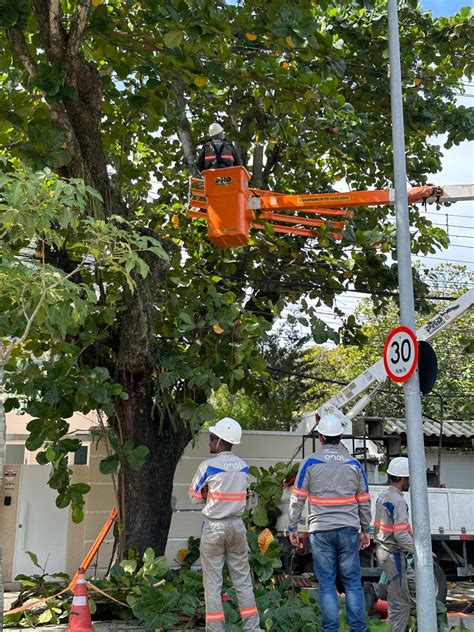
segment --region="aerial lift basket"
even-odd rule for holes
[[[188,216],[206,219],[208,226],[208,238],[216,247],[229,248],[242,246],[248,243],[251,229],[264,230],[269,224],[274,232],[310,238],[323,234],[337,240],[342,239],[345,223],[353,217],[354,208],[369,207],[379,205],[393,205],[395,201],[394,189],[306,194],[284,194],[249,187],[250,176],[244,166],[205,170],[202,178],[190,178]],[[408,190],[408,200],[410,204],[420,201],[431,202],[452,202],[473,199],[473,185],[454,185],[443,187],[426,185]]]

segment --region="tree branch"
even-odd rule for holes
[[[50,51],[53,57],[58,58],[62,57],[63,47],[63,39],[61,35],[60,22],[60,11],[59,0],[50,0],[49,9],[49,35]]]
[[[71,272],[48,286],[47,287],[44,281],[44,275],[42,275],[42,279],[43,289],[36,305],[31,315],[27,320],[25,328],[21,336],[12,340],[9,345],[1,347],[0,362],[0,366],[3,366],[8,360],[13,348],[22,343],[27,339],[31,328],[38,313],[45,301],[48,294],[57,287],[74,275],[86,265],[87,255]]]
[[[263,165],[264,155],[264,147],[262,143],[256,143],[253,150],[253,161],[252,176],[250,184],[250,187],[261,188],[262,182]]]
[[[262,188],[268,187],[268,183],[269,177],[274,167],[278,164],[281,154],[281,147],[279,144],[275,144],[272,149],[272,151],[266,163],[262,176]]]
[[[76,55],[79,49],[80,42],[83,34],[89,10],[91,2],[91,0],[79,0],[77,8],[70,30],[68,40],[68,55],[72,56]]]
[[[177,120],[178,136],[182,145],[184,153],[186,165],[190,174],[196,177],[199,177],[199,170],[197,169],[196,158],[196,151],[192,135],[190,124],[186,116],[186,102],[184,94],[184,85],[180,80],[176,86],[176,101],[178,108]]]
[[[30,76],[34,77],[37,73],[37,65],[30,52],[27,46],[26,40],[22,31],[17,26],[6,28],[6,34],[15,55],[22,64]]]

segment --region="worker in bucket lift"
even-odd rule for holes
[[[414,554],[414,547],[412,531],[409,521],[409,511],[402,492],[409,491],[409,463],[407,457],[397,457],[391,461],[387,470],[389,481],[389,487],[378,498],[376,504],[376,513],[374,525],[374,540],[377,544],[376,551],[377,559],[386,576],[388,599],[388,614],[392,632],[405,632],[409,621],[411,608],[415,603],[415,574],[413,568],[407,564],[406,554]]]
[[[344,584],[347,622],[351,632],[366,632],[365,603],[361,580],[359,550],[367,548],[370,544],[369,530],[371,519],[370,498],[367,479],[361,463],[339,445],[344,429],[338,417],[328,413],[321,418],[316,428],[322,448],[308,457],[301,463],[290,498],[289,521],[288,531],[291,544],[298,546],[298,525],[305,502],[309,501],[308,520],[315,573],[319,583],[319,597],[322,616],[322,628],[324,632],[339,632],[339,607],[336,586],[337,574]]]
[[[228,141],[225,137],[223,127],[218,123],[212,123],[209,127],[209,132],[210,140],[204,144],[199,154],[197,164],[198,168],[200,172],[209,169],[223,168],[242,165],[241,159],[237,151],[232,142]]]
[[[210,428],[209,442],[210,452],[214,457],[203,462],[198,469],[189,489],[190,498],[194,502],[206,502],[202,512],[204,519],[201,538],[200,549],[206,608],[206,630],[210,632],[223,632],[225,628],[225,621],[221,595],[223,566],[226,561],[238,599],[243,630],[254,632],[260,630],[258,611],[255,602],[250,571],[246,530],[242,517],[246,504],[249,470],[247,464],[232,452],[232,446],[240,444],[242,432],[240,425],[233,419],[225,417]]]

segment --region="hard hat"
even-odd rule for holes
[[[316,427],[317,432],[324,436],[337,436],[342,435],[344,430],[343,426],[341,422],[336,415],[332,414],[327,414],[322,417]]]
[[[209,127],[209,134],[211,137],[219,134],[223,132],[224,130],[222,126],[218,123],[212,123]]]
[[[387,471],[389,475],[400,477],[409,477],[409,463],[408,458],[404,457],[395,457],[389,464]]]
[[[240,444],[242,433],[242,429],[239,423],[233,419],[228,417],[225,417],[218,421],[215,426],[209,428],[210,432],[223,440],[231,444]]]

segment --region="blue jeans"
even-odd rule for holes
[[[367,632],[367,626],[365,620],[365,603],[361,580],[359,552],[359,533],[355,528],[348,527],[331,530],[312,532],[310,537],[315,573],[319,583],[319,594],[322,616],[323,632],[339,632],[339,606],[336,588],[337,571],[344,585],[346,599],[346,617],[351,632]]]

